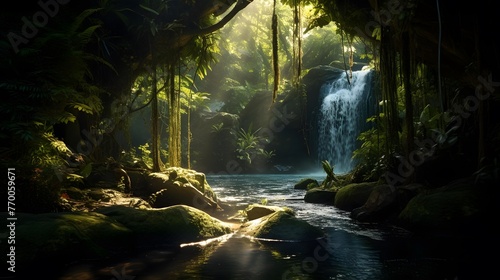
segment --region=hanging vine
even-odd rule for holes
[[[274,78],[273,95],[272,102],[274,103],[276,99],[279,85],[280,74],[279,67],[278,44],[278,20],[276,12],[276,0],[274,0],[273,6],[272,23],[272,56],[273,60]]]
[[[301,76],[302,68],[302,11],[301,0],[294,0],[294,13],[293,36],[293,69],[294,73],[293,82],[297,89],[300,85]]]

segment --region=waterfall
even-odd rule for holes
[[[354,167],[355,163],[352,158],[353,151],[358,148],[357,136],[367,128],[366,121],[367,117],[372,115],[370,104],[374,103],[371,99],[371,87],[370,70],[354,71],[349,83],[345,72],[336,80],[332,82],[326,83],[321,87],[320,98],[321,104],[318,127],[319,131],[318,148],[318,158],[320,161],[327,160],[334,168],[334,173],[345,173],[350,171]]]

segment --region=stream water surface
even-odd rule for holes
[[[463,266],[468,260],[462,249],[456,245],[461,241],[447,236],[442,238],[417,236],[400,228],[389,226],[357,223],[349,218],[348,213],[331,206],[306,203],[302,200],[306,191],[293,189],[294,184],[306,177],[322,180],[324,175],[267,175],[208,175],[207,180],[221,201],[242,207],[254,203],[261,203],[266,199],[268,205],[286,206],[294,210],[298,218],[306,221],[322,229],[325,233],[326,239],[309,242],[283,242],[254,240],[234,234],[196,244],[184,244],[178,248],[167,249],[163,248],[152,249],[135,256],[113,261],[106,264],[80,264],[68,269],[59,279],[104,279],[108,280],[171,279],[341,279],[345,280],[380,279],[384,280],[407,279],[451,279],[467,279],[459,276],[463,271]]]

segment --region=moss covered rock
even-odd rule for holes
[[[286,211],[290,214],[294,214],[292,210],[291,209],[277,206],[271,206],[256,204],[252,204],[245,209],[245,212],[248,220],[252,220],[257,219],[270,214],[280,211]]]
[[[342,210],[351,211],[356,208],[363,206],[367,200],[370,194],[375,187],[377,182],[365,182],[363,183],[355,183],[347,185],[343,187],[338,190],[335,196],[334,206]]]
[[[232,231],[226,224],[202,211],[195,208],[183,205],[176,205],[168,207],[155,209],[138,209],[122,206],[114,206],[98,209],[97,211],[119,222],[132,231],[135,235],[134,242],[138,247],[147,246],[170,245],[188,242],[194,242],[223,235]]]
[[[314,188],[307,191],[304,197],[304,201],[310,203],[318,203],[332,205],[334,204],[335,197],[336,195],[336,191],[332,190],[328,190],[321,188]]]
[[[83,259],[104,259],[131,248],[129,241],[132,236],[132,231],[113,219],[98,213],[83,212],[72,213],[23,214],[18,212],[15,231],[16,266],[24,272],[33,265],[54,264],[60,265]],[[0,246],[3,252],[7,252],[7,242],[1,242]]]
[[[44,269],[57,265],[58,267],[81,260],[101,260],[135,251],[139,249],[162,246],[177,246],[181,243],[198,241],[223,235],[234,231],[228,224],[222,222],[195,208],[180,205],[159,209],[140,209],[119,205],[100,208],[95,212],[73,212],[61,213],[29,214],[17,213],[17,220],[13,221],[15,228],[15,245],[0,241],[0,249],[4,252],[10,253],[10,246],[15,246],[15,265],[18,270],[26,272],[35,267]],[[0,232],[0,236],[9,236],[11,230],[5,226]]]
[[[257,219],[253,220],[246,223],[241,226],[239,233],[256,238],[276,240],[287,241],[309,241],[324,237],[324,233],[318,228],[306,222],[295,217],[284,211],[279,211]]]
[[[175,182],[181,185],[188,183],[191,185],[205,196],[217,202],[217,197],[210,186],[206,180],[205,174],[191,169],[187,169],[178,167],[171,167],[163,172],[155,172],[148,174],[147,179],[148,183],[146,187],[150,194],[154,193],[163,189]]]
[[[402,226],[413,230],[454,229],[465,226],[479,214],[481,207],[478,191],[475,187],[473,180],[459,180],[439,188],[425,191],[411,199],[399,215],[398,222]]]
[[[317,180],[310,178],[306,178],[299,181],[299,182],[294,185],[294,189],[301,189],[305,190],[309,188],[319,187],[319,184]]]
[[[395,187],[385,184],[377,185],[370,194],[366,202],[363,206],[352,210],[349,217],[362,222],[383,222],[389,220],[393,220],[402,210],[406,206],[410,199],[417,195],[424,186],[416,183],[407,185]]]

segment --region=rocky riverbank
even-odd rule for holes
[[[16,227],[16,249],[15,268],[19,275],[26,274],[31,275],[35,270],[42,271],[49,270],[56,271],[68,265],[85,261],[104,261],[118,256],[133,255],[144,250],[163,248],[176,249],[182,244],[202,241],[230,234],[237,234],[251,238],[305,241],[323,237],[322,231],[296,218],[289,209],[256,205],[242,210],[220,202],[208,184],[204,174],[191,170],[179,168],[170,168],[163,172],[128,172],[131,184],[129,192],[124,192],[114,188],[78,188],[74,187],[63,190],[61,197],[62,208],[67,210],[56,213],[18,213]],[[116,183],[100,181],[95,185],[109,187]],[[2,242],[0,246],[3,251],[8,251],[7,242]],[[233,218],[240,214],[240,219]],[[1,235],[7,234],[4,229]]]

